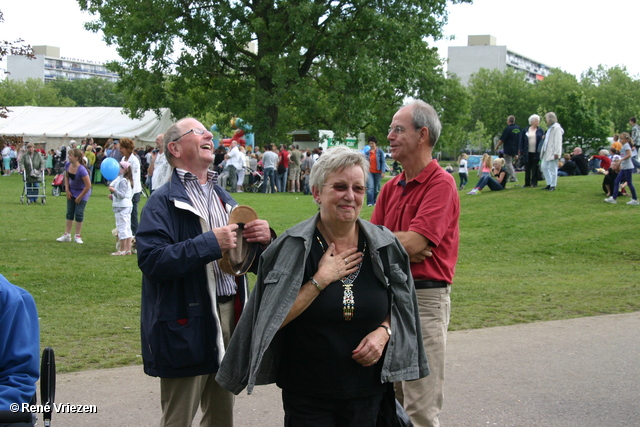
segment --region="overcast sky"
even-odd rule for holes
[[[591,3],[572,0],[543,0],[529,1],[507,0],[475,0],[473,4],[449,5],[449,22],[445,29],[445,35],[456,39],[437,43],[442,57],[447,57],[447,46],[465,46],[469,35],[494,35],[498,45],[506,45],[508,49],[552,67],[558,67],[577,76],[591,67],[596,68],[600,63],[607,66],[624,65],[631,76],[640,78],[640,55],[639,51],[640,31],[637,22],[640,16],[640,0],[610,0],[603,2]],[[4,14],[5,22],[0,24],[0,40],[13,40],[18,37],[33,45],[49,45],[61,48],[61,56],[101,62],[118,59],[115,48],[106,46],[101,36],[84,30],[83,23],[94,19],[91,15],[81,12],[76,0],[7,0],[0,3],[0,9]]]

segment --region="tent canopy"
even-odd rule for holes
[[[119,139],[125,137],[146,143],[154,142],[158,134],[164,133],[173,123],[170,110],[165,108],[160,110],[162,116],[158,117],[153,111],[147,111],[141,119],[132,119],[122,112],[122,108],[116,107],[40,107],[25,106],[21,107],[9,107],[8,119],[0,119],[0,135],[9,135],[22,136],[25,141],[40,141],[59,140],[66,138],[79,140],[86,137]]]

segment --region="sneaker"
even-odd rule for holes
[[[74,239],[75,243],[82,244],[83,244],[83,239],[82,241],[81,235],[77,234],[74,237]]]
[[[612,197],[607,197],[609,198],[604,199],[604,202],[614,204],[618,203],[617,202],[617,200]]]
[[[56,239],[59,242],[71,242],[71,237],[70,233],[64,233],[62,236]]]
[[[475,195],[479,194],[479,190],[476,188],[475,188],[466,194],[471,195]]]
[[[628,202],[627,201],[627,205],[640,205],[640,203],[637,199],[633,199]]]

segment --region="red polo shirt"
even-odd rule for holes
[[[432,160],[415,179],[405,183],[405,173],[403,172],[386,183],[381,190],[371,220],[373,224],[383,225],[393,231],[414,231],[426,237],[431,243],[433,256],[426,258],[422,263],[411,263],[411,269],[414,280],[444,281],[452,284],[458,255],[460,206],[456,183],[452,176],[442,169],[436,160]]]

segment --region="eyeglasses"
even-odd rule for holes
[[[331,186],[335,191],[340,192],[346,192],[350,187],[354,193],[359,194],[364,194],[366,190],[366,187],[361,185],[354,185],[350,186],[346,184],[340,183],[334,183],[330,184],[323,184],[326,186]]]
[[[398,135],[405,133],[407,130],[406,128],[398,125],[394,126],[396,127],[389,127],[388,132],[388,133],[392,133],[392,132]]]
[[[171,142],[175,142],[182,138],[183,137],[191,133],[193,133],[196,135],[203,135],[206,131],[205,129],[199,128],[195,128],[188,131],[171,141]]]

